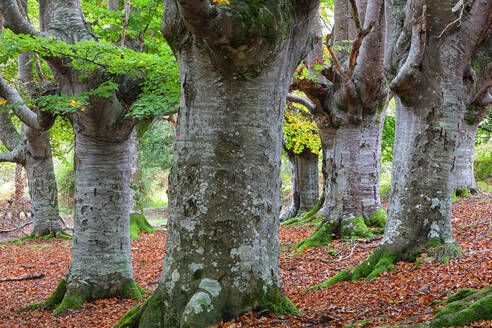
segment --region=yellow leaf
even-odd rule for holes
[[[213,0],[213,2],[218,4],[220,5],[224,3],[227,5],[231,5],[230,4],[229,0]]]

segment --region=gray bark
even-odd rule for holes
[[[457,136],[456,147],[454,157],[454,161],[452,169],[453,181],[453,189],[465,188],[475,193],[477,192],[477,185],[475,180],[473,167],[475,155],[475,139],[480,122],[474,123],[473,125],[469,125],[464,122],[461,126]]]
[[[298,154],[286,149],[291,169],[292,191],[292,197],[291,204],[288,210],[283,213],[280,218],[281,221],[289,219],[299,215],[304,212],[309,211],[315,206],[319,198],[318,171],[318,155],[311,152],[310,149],[305,149],[302,153]]]
[[[324,152],[323,172],[326,176],[324,189],[325,201],[322,211],[327,227],[326,231],[330,239],[332,234],[343,238],[367,233],[367,227],[364,231],[356,231],[358,225],[353,224],[353,220],[362,218],[366,224],[373,224],[372,217],[381,210],[379,191],[380,155],[384,101],[386,93],[382,68],[383,36],[383,1],[358,2],[358,15],[361,27],[357,29],[354,19],[345,19],[355,15],[348,0],[335,1],[335,22],[332,37],[333,43],[337,45],[348,39],[355,40],[351,51],[342,50],[335,51],[337,59],[341,62],[340,67],[323,70],[320,82],[301,80],[295,82],[294,87],[304,91],[308,97],[322,109],[322,114],[317,119]],[[364,30],[372,28],[371,32],[362,37]],[[357,54],[353,49],[360,49]]]
[[[492,2],[484,0],[470,3],[459,26],[445,27],[456,18],[448,1],[409,1],[405,3],[386,3],[386,36],[385,67],[388,80],[395,95],[397,118],[393,159],[393,173],[385,234],[380,249],[397,254],[401,258],[410,252],[424,248],[431,242],[454,243],[451,227],[451,198],[452,190],[451,167],[457,136],[458,126],[463,120],[466,98],[463,80],[474,51],[484,39],[492,21]]]
[[[33,229],[32,233],[36,236],[40,236],[54,234],[62,230],[59,218],[58,197],[58,192],[54,170],[49,131],[44,131],[31,128],[23,123],[22,132],[26,136],[25,151],[25,165],[30,197],[31,209],[33,216]],[[34,82],[32,59],[33,59],[32,53],[25,53],[18,56],[18,78],[29,90]]]
[[[116,296],[131,297],[140,297],[140,291],[132,280],[132,270],[129,239],[129,177],[128,138],[135,123],[134,119],[125,117],[131,103],[122,103],[130,100],[115,93],[128,91],[116,90],[110,98],[90,97],[85,111],[68,114],[76,137],[74,165],[76,171],[75,218],[75,227],[70,270],[48,302],[50,307],[61,303],[54,312],[59,312],[71,307],[81,307],[83,300]],[[20,16],[16,1],[5,0],[0,2],[0,10],[8,12],[7,21],[9,28],[15,33],[24,33],[41,36],[49,35],[70,44],[93,39],[83,16],[79,0],[71,0],[63,1],[47,0],[39,2],[40,24],[42,32],[38,32]],[[85,79],[80,79],[81,73],[65,64],[71,62],[62,58],[49,57],[45,58],[50,66],[60,91],[68,97],[97,87],[111,77],[103,72],[95,72]],[[28,121],[33,113],[27,108],[19,106],[24,121]],[[132,80],[124,78],[124,89],[132,88]]]
[[[130,136],[129,143],[130,150],[129,148],[130,182],[130,195],[129,202],[130,214],[135,214],[140,212],[139,206],[141,206],[142,199],[141,186],[141,181],[142,175],[140,157],[140,143],[139,139],[137,135],[137,130],[138,129],[134,128]]]
[[[318,1],[273,1],[260,5],[260,12],[247,2],[235,1],[228,7],[218,7],[206,1],[189,2],[169,0],[165,2],[163,33],[173,48],[180,66],[182,96],[174,150],[174,158],[169,184],[169,212],[167,245],[163,271],[157,290],[143,308],[139,327],[204,327],[227,320],[251,309],[275,307],[278,314],[292,312],[293,308],[282,295],[278,275],[279,175],[283,113],[290,76],[302,56],[310,24],[318,5]],[[245,23],[237,25],[240,10],[252,10],[252,16],[246,17]]]

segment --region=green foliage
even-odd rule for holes
[[[166,170],[171,167],[173,156],[172,148],[175,137],[175,133],[173,127],[169,123],[160,120],[155,122],[146,132],[141,140],[141,165],[143,170],[153,169]]]
[[[82,81],[96,71],[105,71],[111,75],[108,80],[97,88],[71,97],[61,96],[45,96],[38,99],[36,105],[44,110],[49,110],[58,113],[72,112],[76,110],[83,110],[88,97],[95,95],[106,97],[110,96],[116,85],[113,79],[118,76],[124,75],[145,80],[141,85],[143,92],[130,108],[128,115],[140,118],[152,117],[158,112],[162,111],[167,112],[174,110],[179,102],[179,73],[176,61],[170,49],[163,43],[159,48],[159,54],[141,53],[128,48],[116,46],[106,40],[79,42],[73,45],[51,38],[44,38],[22,35],[8,35],[2,37],[1,42],[4,49],[0,55],[0,64],[7,64],[10,58],[27,51],[32,51],[40,56],[61,57],[70,59],[67,64],[80,71],[80,80]]]
[[[283,131],[284,137],[284,144],[286,148],[296,153],[302,153],[306,148],[315,154],[320,154],[321,142],[316,125],[308,110],[299,105],[288,105],[284,117],[284,127]]]
[[[382,162],[392,162],[392,156],[394,140],[395,132],[395,124],[396,120],[394,116],[386,115],[384,123],[383,130],[381,150],[381,158]]]
[[[152,233],[155,231],[154,230],[147,220],[143,214],[131,214],[130,217],[130,235],[131,239],[139,238],[138,237],[140,232],[145,232]]]
[[[492,175],[492,143],[486,143],[488,144],[481,145],[476,148],[476,152],[474,166],[474,174],[477,181],[489,179]]]
[[[56,163],[55,168],[55,174],[57,183],[59,200],[61,209],[73,209],[74,204],[75,188],[75,173],[73,167],[73,151],[68,156],[69,160]]]

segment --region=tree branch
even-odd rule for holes
[[[418,67],[423,56],[426,44],[426,12],[427,8],[425,4],[422,8],[422,13],[420,17],[416,17],[416,14],[413,15],[412,30],[410,44],[410,49],[405,62],[394,79],[390,82],[390,89],[397,91],[407,89],[411,87],[417,81]]]
[[[296,95],[291,93],[288,93],[287,96],[287,100],[290,102],[299,104],[304,106],[305,107],[313,114],[318,110],[316,105],[310,101],[310,100]]]
[[[0,162],[4,162],[17,163],[23,165],[25,164],[25,152],[23,151],[24,147],[17,147],[11,151],[7,153],[0,153]]]
[[[179,10],[183,20],[190,31],[197,36],[212,41],[214,40],[217,33],[211,23],[219,14],[217,9],[207,0],[177,0]]]
[[[345,83],[349,82],[352,78],[356,66],[360,48],[365,37],[370,33],[376,22],[374,21],[369,24],[368,29],[362,29],[360,30],[356,40],[354,41],[349,57],[349,64],[347,70],[344,75],[344,81]]]
[[[21,134],[17,130],[15,126],[5,110],[0,105],[0,139],[5,146],[11,152],[16,146],[22,142],[23,138]]]
[[[33,35],[41,37],[45,37],[46,35],[38,31],[24,18],[16,0],[0,0],[0,11],[4,14],[5,26],[11,30],[16,34],[22,34]]]
[[[314,82],[308,79],[294,79],[291,84],[289,89],[290,91],[294,90],[298,90],[304,92],[310,101],[310,102],[314,104],[318,109],[323,110],[323,103],[325,98],[332,93],[329,87],[323,84]]]
[[[17,117],[24,123],[34,129],[43,130],[43,129],[39,123],[37,114],[25,105],[21,105],[24,101],[17,90],[11,86],[5,81],[0,74],[0,97],[4,98],[8,103],[12,105],[13,110]]]

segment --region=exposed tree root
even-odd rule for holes
[[[145,232],[152,233],[155,231],[154,230],[148,221],[143,214],[134,213],[136,214],[130,214],[130,235],[131,239],[133,239],[138,238],[138,234],[141,232]]]
[[[492,286],[488,286],[481,290],[466,289],[458,291],[456,294],[448,298],[446,306],[438,310],[435,318],[430,321],[410,326],[411,327],[431,327],[433,328],[455,326],[468,326],[473,322],[479,320],[488,320],[492,319]]]
[[[454,243],[450,244],[442,243],[438,238],[429,242],[426,248],[421,251],[417,254],[412,254],[412,255],[388,252],[380,248],[376,248],[367,259],[363,261],[352,269],[342,271],[327,281],[318,285],[311,287],[310,289],[322,288],[344,281],[355,281],[361,278],[366,278],[366,280],[370,280],[378,276],[380,273],[396,269],[394,263],[399,259],[409,259],[413,260],[418,259],[418,255],[420,255],[432,262],[436,261],[445,262],[449,261],[449,258],[458,256],[463,251]]]
[[[112,290],[110,291],[92,291],[88,288],[68,288],[66,279],[61,279],[53,294],[43,303],[39,304],[33,304],[25,308],[28,309],[36,309],[53,310],[53,314],[55,315],[70,309],[77,309],[81,307],[85,301],[110,297],[116,297],[136,299],[142,299],[142,294],[147,293],[142,287],[138,286],[133,279],[117,291]]]
[[[317,214],[323,205],[324,201],[324,197],[322,197],[310,211],[306,213],[302,216],[294,218],[283,223],[281,224],[284,225],[295,225],[301,223],[311,222],[315,217],[315,214]]]
[[[46,235],[40,236],[35,235],[34,233],[17,239],[12,239],[7,242],[9,243],[13,243],[25,241],[30,240],[47,240],[56,238],[65,239],[72,239],[72,235],[69,234],[63,231],[59,231],[55,232],[54,231]]]

